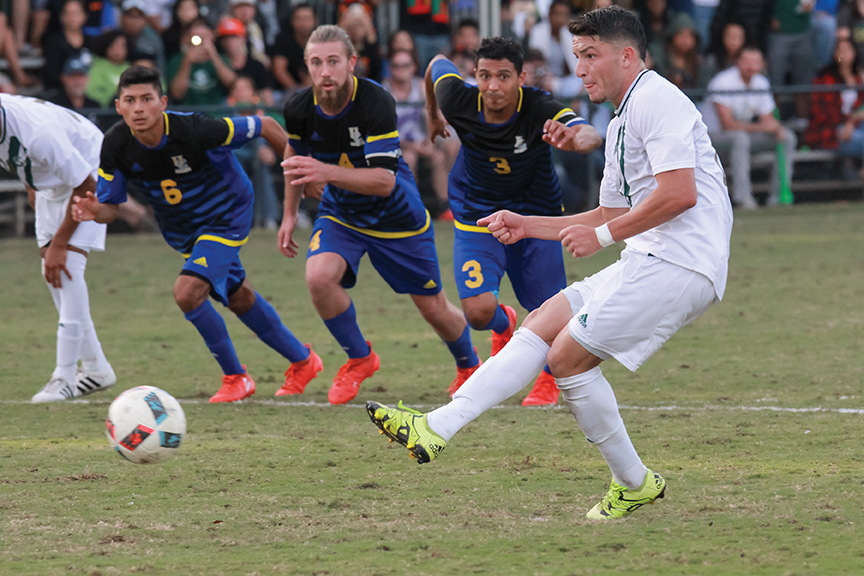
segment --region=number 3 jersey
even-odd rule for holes
[[[555,216],[562,213],[561,190],[551,155],[551,147],[542,140],[544,122],[550,118],[568,126],[588,123],[557,101],[548,93],[537,88],[521,87],[516,111],[508,121],[500,124],[486,122],[483,112],[482,97],[478,88],[465,83],[455,65],[447,59],[433,62],[432,71],[436,100],[445,118],[459,136],[462,146],[449,177],[449,202],[457,221],[469,224],[500,209],[508,209],[521,214]]]
[[[300,90],[285,103],[284,114],[289,142],[296,154],[312,157],[322,162],[348,168],[383,168],[395,174],[395,185],[389,196],[383,197],[360,194],[329,184],[325,188],[317,216],[324,217],[350,227],[385,232],[401,232],[418,230],[427,224],[427,215],[411,171],[401,156],[394,98],[378,84],[370,80],[354,78],[354,92],[346,107],[337,115],[329,116],[321,109],[311,88]]]
[[[155,147],[149,148],[136,139],[128,126],[121,120],[106,133],[102,148],[97,195],[101,203],[119,204],[127,200],[126,187],[132,185],[146,197],[153,208],[163,236],[171,247],[188,255],[198,239],[206,234],[212,240],[235,245],[244,243],[252,223],[254,193],[252,184],[231,150],[261,135],[261,119],[255,116],[215,119],[199,113],[168,112],[162,113],[165,126],[162,141]]]

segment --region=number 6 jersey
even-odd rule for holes
[[[244,243],[252,223],[254,193],[251,183],[231,150],[261,135],[261,119],[255,116],[215,119],[199,113],[168,112],[163,113],[165,132],[159,146],[149,148],[136,139],[129,127],[121,120],[106,133],[102,148],[97,194],[100,203],[119,204],[127,200],[126,186],[132,185],[149,200],[165,239],[171,247],[188,255],[200,236],[209,235],[229,243]]]

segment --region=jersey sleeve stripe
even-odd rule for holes
[[[301,140],[301,136],[296,134],[288,133],[288,138],[292,140],[296,140],[300,141]]]
[[[234,124],[231,118],[225,117],[224,119],[228,125],[229,129],[228,137],[226,139],[221,146],[225,146],[230,144],[234,136],[235,130]]]
[[[214,235],[205,234],[200,236],[196,239],[195,244],[202,241],[211,241],[233,247],[241,246],[248,242],[248,236],[241,240],[231,240],[219,237]]]
[[[443,75],[435,81],[434,86],[433,84],[433,89],[437,88],[437,84],[442,80],[449,77],[454,77],[460,79],[458,80],[463,80],[463,79],[459,74],[453,73],[448,73]]]
[[[394,138],[398,138],[399,136],[398,129],[389,133],[384,134],[380,135],[372,136],[367,137],[367,143],[369,143],[385,139]]]
[[[98,176],[109,182],[110,182],[114,180],[114,175],[105,173],[100,167],[98,170]]]
[[[564,108],[555,115],[551,120],[556,121],[564,115],[568,113],[573,115],[576,116],[575,112],[570,108]]]
[[[379,157],[393,157],[398,158],[401,154],[401,150],[394,150],[396,151],[382,152],[364,154],[366,158]]]
[[[455,228],[464,231],[473,232],[486,233],[491,234],[488,228],[474,225],[470,225],[462,223],[454,219],[454,224]]]

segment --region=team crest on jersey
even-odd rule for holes
[[[365,145],[365,141],[362,136],[358,127],[353,127],[349,127],[349,135],[351,139],[350,145],[353,147],[361,147]]]
[[[523,153],[527,151],[527,145],[525,141],[523,136],[518,135],[515,137],[516,141],[514,149],[514,153],[517,154]]]
[[[175,174],[184,174],[190,172],[192,170],[187,161],[181,154],[176,156],[172,156],[172,160],[175,167]]]

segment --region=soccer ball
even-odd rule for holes
[[[133,463],[142,464],[158,463],[170,459],[176,454],[186,430],[186,420],[184,412],[177,400],[165,391],[151,386],[140,386],[121,393],[110,405],[106,422],[106,433],[113,448],[122,456]]]

